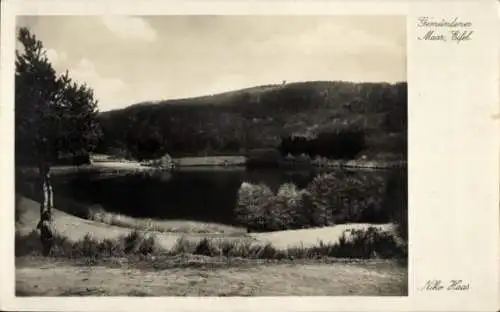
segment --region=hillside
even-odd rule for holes
[[[213,95],[193,98],[140,103],[123,109],[100,113],[99,117],[105,137],[98,148],[98,152],[113,154],[120,154],[139,159],[157,157],[169,152],[173,157],[216,155],[242,155],[253,149],[279,148],[283,139],[293,136],[315,138],[322,134],[356,132],[355,139],[362,133],[362,143],[347,158],[362,154],[374,159],[389,157],[400,159],[406,159],[407,95],[407,84],[331,82],[318,81],[256,87]]]

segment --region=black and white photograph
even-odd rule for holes
[[[201,297],[284,296],[408,296],[408,152],[407,17],[403,15],[324,15],[17,15],[15,30],[15,293],[17,297],[102,296]]]

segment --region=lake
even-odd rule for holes
[[[141,173],[113,176],[108,176],[92,173],[75,174],[68,176],[54,176],[53,181],[56,196],[62,196],[69,197],[81,203],[92,205],[99,205],[109,212],[114,212],[134,217],[145,218],[187,220],[213,222],[228,224],[234,224],[234,217],[233,213],[236,203],[238,190],[244,181],[252,183],[264,183],[276,192],[283,183],[292,182],[299,188],[304,188],[320,172],[316,170],[272,170],[268,169],[250,170],[243,168],[226,168],[214,167],[206,168],[195,167],[179,169],[173,172],[149,173]],[[389,176],[389,170],[356,170],[355,174],[364,175],[378,175]],[[396,180],[395,190],[400,193],[403,189],[400,180]],[[406,194],[395,194],[395,200]]]

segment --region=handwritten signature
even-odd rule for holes
[[[421,287],[417,288],[417,290],[422,291],[444,291],[442,290],[449,291],[465,291],[469,290],[470,286],[471,285],[467,282],[462,280],[450,280],[446,282],[442,280],[429,280]]]

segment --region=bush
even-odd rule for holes
[[[366,230],[346,230],[335,247],[332,252],[336,257],[349,258],[401,258],[406,256],[405,246],[399,243],[393,233],[382,231],[373,227],[371,227]]]
[[[15,237],[15,253],[16,257],[30,255],[28,254],[38,255],[42,255],[42,249],[40,241],[40,236],[38,231],[34,230],[27,235],[23,235],[16,230]]]
[[[347,258],[366,259],[374,258],[387,259],[405,259],[407,256],[407,245],[398,241],[394,234],[390,231],[386,231],[372,227],[362,230],[345,230],[338,242],[330,243],[325,243],[319,240],[318,244],[310,247],[299,246],[289,247],[283,250],[275,248],[271,243],[253,243],[248,240],[226,240],[218,241],[205,238],[196,243],[192,253],[200,255],[211,256],[237,257],[253,259],[268,259],[279,260],[288,258],[293,259]]]
[[[276,195],[266,186],[262,184],[256,185],[244,182],[238,192],[236,212],[237,221],[252,231],[269,231],[324,226],[353,222],[374,223],[383,223],[391,221],[391,214],[396,219],[396,208],[386,209],[386,198],[393,199],[394,191],[388,192],[386,178],[380,174],[358,173],[338,171],[317,175],[306,188],[299,191],[294,184],[286,183],[281,186]],[[400,203],[396,203],[399,208]]]
[[[126,255],[144,255],[153,254],[162,250],[158,245],[155,237],[151,235],[147,236],[137,231],[134,231],[127,235],[116,239],[105,239],[101,241],[96,239],[89,233],[85,235],[82,239],[75,242],[71,242],[65,237],[55,232],[51,254],[52,256],[74,258],[86,258],[95,259],[107,257],[120,257]],[[41,255],[40,233],[35,230],[27,235],[22,235],[17,232],[15,238],[16,256],[37,255]]]
[[[244,239],[240,240],[236,240],[230,241],[224,240],[220,243],[220,247],[222,251],[222,254],[228,257],[233,257],[250,258],[252,251],[252,242],[249,240]]]
[[[312,199],[314,210],[319,217],[323,225],[331,225],[349,222],[363,222],[374,223],[387,222],[389,219],[386,213],[382,208],[385,189],[385,179],[376,175],[370,175],[366,173],[350,173],[339,171],[318,175],[307,187]]]
[[[207,238],[203,238],[196,246],[196,247],[193,253],[198,255],[215,256],[220,255],[221,253],[220,249],[210,240]]]
[[[77,242],[73,245],[73,250],[72,256],[75,257],[82,257],[97,258],[99,255],[99,246],[98,248],[99,243],[97,240],[93,238],[91,234],[86,234],[83,239]]]
[[[150,234],[147,236],[143,233],[139,232],[138,230],[134,230],[123,238],[124,244],[124,252],[127,254],[140,254],[145,255],[154,253],[156,250],[156,246],[157,244],[155,236]]]
[[[250,230],[263,230],[267,228],[269,221],[269,216],[268,211],[271,207],[273,202],[273,193],[269,187],[263,184],[254,185],[246,182],[243,182],[238,191],[235,211],[236,221],[245,226]]]
[[[144,160],[143,165],[162,169],[169,170],[173,169],[175,166],[173,159],[169,154],[166,154],[159,159],[145,161]]]
[[[292,228],[299,218],[298,214],[299,210],[298,204],[300,203],[299,195],[300,193],[295,185],[291,183],[285,183],[279,189],[276,195],[272,192],[270,188],[262,184],[255,185],[245,182],[241,185],[238,195],[236,213],[237,220],[251,231],[267,231],[282,230]]]

